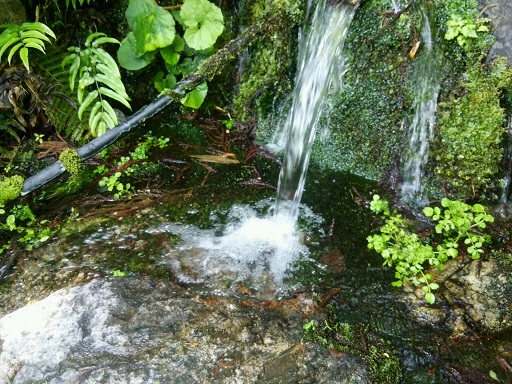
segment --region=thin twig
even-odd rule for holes
[[[381,35],[395,23],[401,15],[403,13],[408,10],[415,0],[411,0],[404,8],[394,14],[390,21],[379,30],[376,35],[369,39],[364,40],[364,43],[371,43],[378,39]]]

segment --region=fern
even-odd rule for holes
[[[8,56],[8,61],[10,66],[14,54],[19,50],[19,55],[25,67],[29,70],[28,48],[35,48],[45,54],[45,41],[51,43],[51,41],[47,35],[48,35],[56,39],[56,37],[52,30],[44,24],[40,22],[27,23],[27,22],[20,25],[14,24],[4,24],[0,25],[0,29],[5,29],[0,36],[0,60],[5,51],[10,48]]]
[[[116,63],[112,57],[99,46],[105,43],[120,43],[116,39],[108,37],[103,33],[98,32],[89,35],[85,43],[85,49],[70,46],[69,51],[73,52],[62,61],[62,68],[69,66],[69,84],[72,91],[77,83],[78,117],[81,121],[85,113],[89,112],[88,124],[90,132],[95,136],[100,136],[109,128],[113,128],[118,123],[115,111],[107,100],[107,98],[116,100],[130,109],[129,98],[127,94]]]
[[[44,78],[47,83],[59,83],[61,86],[60,90],[67,95],[73,100],[74,105],[60,98],[55,99],[46,107],[46,114],[49,120],[58,132],[63,132],[67,137],[71,137],[74,141],[79,141],[85,138],[85,134],[88,133],[88,122],[79,120],[77,113],[77,106],[78,102],[76,96],[71,90],[69,82],[69,71],[62,68],[62,61],[68,53],[59,49],[50,49],[45,56],[38,60],[38,70],[40,75]],[[84,119],[88,120],[88,114],[85,114]]]

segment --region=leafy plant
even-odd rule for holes
[[[44,24],[40,22],[35,22],[31,23],[27,22],[20,25],[14,24],[4,24],[0,25],[0,29],[5,29],[0,36],[0,60],[5,51],[10,48],[8,56],[8,61],[10,66],[14,54],[19,50],[19,56],[27,70],[30,70],[29,66],[28,49],[33,48],[45,53],[45,42],[51,42],[47,35],[56,39],[56,37],[52,30]]]
[[[156,74],[154,81],[156,87],[160,92],[167,88],[172,88],[177,82],[177,76],[185,76],[195,70],[202,61],[212,53],[211,49],[224,29],[224,22],[221,10],[207,0],[185,0],[179,11],[170,12],[159,6],[152,0],[131,0],[125,16],[132,31],[128,35],[121,43],[118,53],[118,59],[121,66],[129,70],[137,70],[143,68],[153,61],[158,52],[163,59],[166,67],[166,74],[163,70]],[[199,85],[181,100],[184,105],[193,108],[199,108],[206,96],[208,88],[206,82]],[[177,33],[176,26],[176,20],[184,31],[182,37]]]
[[[114,174],[110,176],[105,176],[100,180],[99,185],[107,188],[107,190],[111,192],[114,191],[114,197],[117,199],[124,195],[131,196],[131,192],[132,188],[130,183],[123,183],[118,180],[122,177],[123,173],[118,171]]]
[[[85,42],[85,48],[71,47],[67,50],[73,52],[62,61],[62,68],[69,66],[69,83],[72,91],[77,83],[78,116],[81,120],[85,112],[89,111],[89,129],[94,136],[99,136],[105,133],[106,129],[115,127],[118,122],[116,113],[106,98],[110,98],[119,102],[130,109],[129,98],[122,82],[119,70],[115,61],[100,45],[107,43],[120,43],[116,39],[108,37],[103,33],[98,32],[89,35]]]
[[[460,201],[455,201],[445,198],[441,199],[441,207],[425,207],[423,213],[437,222],[435,229],[438,238],[420,238],[417,234],[412,232],[413,225],[396,212],[390,213],[387,201],[380,200],[380,195],[374,195],[370,208],[374,213],[378,214],[385,220],[385,224],[380,228],[380,233],[367,237],[368,247],[381,254],[384,259],[384,265],[395,268],[395,276],[398,280],[391,284],[400,288],[405,280],[416,286],[421,286],[425,294],[426,301],[432,305],[435,301],[435,296],[432,291],[438,289],[439,285],[431,280],[431,275],[425,272],[425,264],[432,265],[442,269],[447,261],[451,258],[456,258],[459,254],[459,247],[464,246],[467,253],[474,259],[478,259],[483,252],[482,245],[490,241],[490,237],[480,232],[486,228],[486,223],[491,223],[495,220],[480,203],[472,206]],[[435,249],[430,243],[435,244]]]
[[[474,19],[464,18],[462,16],[454,14],[446,23],[448,29],[444,36],[447,41],[456,38],[458,43],[462,48],[467,49],[470,47],[472,40],[478,38],[477,32],[487,32],[490,30],[484,24],[491,20],[487,18],[478,18]]]

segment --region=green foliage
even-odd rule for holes
[[[20,25],[12,24],[4,24],[0,25],[0,29],[5,29],[0,36],[0,61],[4,52],[10,48],[8,56],[8,62],[10,66],[13,56],[19,49],[19,56],[27,70],[29,70],[29,57],[28,59],[29,48],[33,48],[45,53],[45,42],[51,42],[47,35],[56,39],[56,37],[52,30],[44,24],[40,22],[29,23],[27,22]]]
[[[133,160],[143,160],[147,159],[151,151],[151,147],[157,147],[162,149],[168,146],[169,138],[162,137],[162,136],[158,138],[152,135],[151,131],[148,131],[146,135],[146,140],[137,144],[137,145],[133,152],[130,152],[130,155]]]
[[[304,22],[305,9],[303,0],[279,0],[271,2],[259,0],[257,1],[245,1],[246,11],[241,7],[242,18],[247,20],[246,25],[256,24],[279,15],[279,19],[272,22],[276,24],[270,32],[260,37],[247,50],[247,56],[243,61],[243,70],[239,72],[240,77],[237,94],[233,104],[234,114],[238,120],[249,120],[255,117],[248,114],[255,112],[268,115],[269,110],[288,96],[293,87],[293,73],[296,69],[297,39],[298,25]]]
[[[26,250],[30,250],[39,246],[50,238],[52,231],[50,227],[48,226],[49,222],[45,220],[37,222],[35,216],[28,205],[15,205],[10,209],[5,218],[5,221],[0,221],[0,231],[9,233],[10,238],[14,237],[14,234],[19,234],[18,242],[23,245]],[[11,241],[10,240],[0,246],[0,253],[2,253],[9,248]],[[5,215],[6,213],[0,204],[0,215]]]
[[[77,176],[83,171],[83,167],[82,160],[79,154],[75,150],[71,149],[66,149],[60,154],[59,159],[62,164],[67,171],[73,176]]]
[[[449,259],[458,257],[460,246],[465,247],[465,252],[474,259],[478,259],[483,252],[482,245],[490,241],[490,236],[481,233],[486,227],[486,223],[492,223],[495,219],[486,212],[486,208],[479,204],[471,206],[463,202],[450,200],[444,197],[441,201],[441,207],[426,207],[422,212],[436,222],[435,231],[437,235],[430,239],[423,239],[413,232],[413,227],[410,222],[395,212],[390,212],[386,201],[381,200],[379,195],[374,195],[370,208],[375,213],[381,216],[385,221],[378,234],[367,236],[368,248],[373,249],[384,257],[384,265],[394,268],[396,281],[391,284],[398,287],[406,280],[417,286],[421,286],[425,294],[426,301],[433,305],[435,297],[432,291],[438,289],[439,285],[431,280],[431,275],[425,272],[425,265],[430,265],[442,269]],[[431,244],[436,244],[434,248]]]
[[[110,176],[105,176],[100,180],[99,185],[106,188],[110,192],[114,191],[114,196],[117,200],[122,196],[130,197],[132,189],[130,183],[122,183],[119,179],[123,176],[122,172],[119,171]]]
[[[114,270],[112,274],[113,277],[126,277],[127,275],[127,273],[120,270]]]
[[[343,323],[332,320],[326,320],[322,323],[312,320],[303,326],[303,331],[304,339],[310,341],[315,342],[330,350],[334,350],[353,354],[363,359],[368,367],[371,382],[377,384],[397,384],[402,382],[402,368],[398,357],[389,342],[384,341],[371,333],[369,327],[365,325]]]
[[[185,76],[197,68],[201,62],[213,52],[211,49],[224,29],[224,23],[221,11],[217,6],[206,0],[185,0],[181,10],[171,13],[159,6],[152,0],[131,0],[125,16],[132,31],[128,35],[121,43],[118,53],[118,59],[121,66],[129,70],[138,70],[153,62],[158,52],[165,62],[166,72],[162,71],[158,72],[154,79],[156,88],[161,92],[176,85],[178,76]],[[200,107],[207,93],[207,83],[202,83],[181,100],[184,105],[196,109]],[[184,31],[183,36],[178,35],[176,28],[176,20]]]
[[[184,0],[184,4],[181,8],[180,15],[180,22],[186,29],[183,38],[189,47],[196,50],[203,50],[212,47],[215,43],[217,39],[222,33],[224,29],[224,22],[221,10],[215,5],[206,0]]]
[[[476,195],[480,192],[488,190],[492,177],[499,171],[503,154],[502,142],[505,129],[505,109],[500,105],[502,91],[512,85],[512,72],[503,61],[499,60],[488,67],[483,67],[479,64],[470,67],[466,81],[455,88],[449,101],[439,103],[437,127],[437,133],[432,146],[431,157],[435,175],[439,178],[441,183],[453,188],[453,193],[458,196]]]
[[[130,109],[129,98],[122,82],[119,70],[115,61],[100,45],[106,43],[120,43],[116,39],[108,37],[103,33],[98,32],[89,35],[85,42],[85,48],[71,47],[67,50],[73,52],[62,61],[62,68],[69,66],[69,82],[72,92],[77,82],[78,116],[80,120],[87,110],[89,114],[89,129],[94,136],[99,136],[105,133],[106,129],[115,127],[118,123],[115,111],[107,100],[109,98],[117,101]]]
[[[5,178],[0,181],[0,209],[8,202],[18,198],[22,190],[24,181],[23,177],[17,175]],[[5,212],[0,212],[1,213]]]
[[[475,19],[463,18],[462,16],[454,14],[446,24],[448,29],[444,36],[446,40],[451,40],[455,38],[457,39],[457,43],[463,48],[469,50],[473,39],[477,39],[479,37],[477,32],[489,32],[488,26],[483,25],[491,20],[487,18],[479,18]]]

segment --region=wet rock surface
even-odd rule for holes
[[[109,382],[152,383],[161,382],[184,383],[369,383],[368,375],[362,361],[349,354],[334,356],[318,345],[301,341],[301,330],[308,317],[301,311],[301,305],[265,307],[231,298],[198,296],[178,286],[156,281],[131,278],[94,279],[85,285],[60,290],[40,301],[32,303],[0,319],[0,383],[21,383],[45,382],[58,383],[88,383]]]
[[[452,337],[462,337],[476,334],[498,334],[512,328],[512,319],[510,315],[512,308],[512,297],[510,293],[510,278],[511,272],[509,263],[500,263],[500,259],[470,261],[464,262],[460,260],[451,260],[446,263],[443,270],[432,269],[430,272],[434,280],[442,283],[440,290],[436,293],[439,303],[432,306],[425,303],[421,306],[423,294],[421,290],[409,288],[410,296],[410,305],[415,308],[413,313],[420,323],[429,326],[446,326],[450,329]]]
[[[498,0],[490,2],[482,0],[480,0],[481,8],[485,9],[484,16],[490,18],[493,26],[494,36],[496,37],[496,41],[489,53],[489,59],[496,55],[508,57],[509,64],[512,64],[512,3],[508,0]]]

